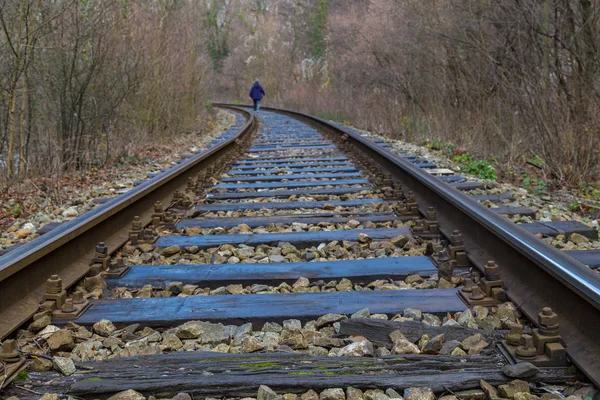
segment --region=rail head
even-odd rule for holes
[[[321,118],[290,110],[280,108],[262,107],[265,111],[272,111],[300,119],[338,135],[345,134],[362,151],[370,155],[400,179],[405,188],[415,193],[420,205],[434,207],[437,211],[442,230],[459,229],[463,234],[464,242],[470,257],[479,266],[490,260],[498,261],[501,268],[501,275],[508,289],[507,295],[531,321],[536,323],[538,314],[544,307],[551,306],[561,318],[560,331],[567,343],[567,355],[596,385],[600,385],[600,343],[596,339],[600,326],[600,275],[571,257],[559,251],[503,217],[495,213],[424,171],[378,145],[373,141],[349,130],[345,130]]]
[[[478,202],[470,198],[451,186],[444,183],[405,160],[368,139],[348,130],[344,130],[328,121],[318,117],[286,109],[271,107],[263,107],[263,109],[290,114],[309,119],[340,133],[345,134],[384,157],[401,169],[405,173],[418,180],[431,191],[448,202],[493,233],[499,238],[524,254],[541,268],[552,274],[574,290],[596,308],[600,309],[600,275],[571,257],[542,241],[529,232],[503,217],[493,212]]]
[[[109,250],[115,250],[123,245],[128,239],[132,221],[135,216],[140,216],[144,221],[150,218],[155,201],[170,202],[174,190],[184,188],[187,183],[187,177],[200,171],[206,163],[234,146],[237,140],[256,129],[256,121],[252,114],[244,110],[233,109],[244,114],[247,120],[233,136],[211,148],[195,155],[170,168],[129,191],[66,223],[46,234],[0,257],[0,339],[4,338],[24,323],[38,310],[39,302],[45,292],[46,280],[55,273],[60,276],[65,290],[79,281],[89,270],[89,263],[94,253],[94,246],[99,242],[106,242]]]

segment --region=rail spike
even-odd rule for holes
[[[430,207],[426,212],[425,217],[416,221],[415,225],[412,227],[412,231],[415,236],[426,236],[436,238],[440,236],[439,224],[437,220],[437,214],[434,208]]]
[[[26,367],[26,359],[19,353],[16,341],[13,339],[6,339],[0,347],[0,390],[7,386],[17,375],[20,371]]]
[[[471,306],[482,306],[487,307],[494,306],[506,301],[506,295],[504,283],[500,278],[499,267],[494,261],[488,261],[485,267],[484,277],[481,278],[478,269],[472,273],[472,279],[468,280],[463,288],[458,292],[464,301]]]
[[[459,267],[468,267],[471,265],[468,259],[467,253],[461,232],[458,230],[454,230],[451,235],[450,240],[450,244],[449,249],[451,258],[454,259]]]
[[[538,315],[538,328],[534,328],[530,333],[524,334],[523,327],[519,324],[515,324],[511,326],[511,330],[506,339],[501,342],[503,353],[510,358],[512,362],[527,361],[539,366],[547,367],[567,365],[566,349],[566,345],[559,332],[560,325],[559,324],[558,315],[549,307],[544,307]]]

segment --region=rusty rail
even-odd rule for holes
[[[166,204],[170,201],[174,191],[185,187],[187,178],[209,164],[216,156],[233,148],[237,139],[254,131],[257,125],[253,115],[245,110],[229,107],[245,115],[247,119],[246,123],[234,137],[212,148],[194,156],[167,171],[73,220],[13,251],[0,258],[0,330],[0,339],[3,339],[28,320],[37,310],[45,290],[46,280],[53,274],[57,274],[61,277],[64,288],[68,288],[85,276],[89,268],[89,260],[93,258],[95,245],[99,242],[105,242],[109,249],[109,253],[121,247],[128,239],[128,234],[134,216],[140,216],[142,221],[149,221],[155,201],[161,201]]]
[[[560,315],[560,332],[567,344],[567,355],[596,385],[600,387],[600,343],[597,339],[600,328],[600,276],[574,259],[552,247],[505,218],[490,211],[485,207],[370,140],[348,130],[344,130],[323,119],[291,110],[263,107],[263,109],[281,113],[301,120],[336,135],[346,135],[352,143],[399,179],[405,190],[414,192],[422,209],[435,208],[443,235],[449,238],[451,230],[460,230],[471,261],[480,268],[489,260],[494,260],[500,265],[502,278],[508,288],[507,295],[530,320],[536,323],[538,313],[545,307],[550,307]]]

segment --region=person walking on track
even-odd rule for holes
[[[250,90],[249,97],[253,100],[254,106],[254,111],[258,112],[260,109],[260,103],[263,97],[264,95],[265,97],[265,92],[262,86],[260,85],[258,80],[255,80],[253,85]]]

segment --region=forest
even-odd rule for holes
[[[110,162],[117,156],[175,134],[202,131],[211,118],[213,101],[246,102],[251,81],[259,79],[268,93],[263,104],[297,109],[403,140],[466,148],[473,153],[502,162],[522,163],[533,160],[552,177],[571,186],[600,180],[600,0],[80,0],[0,0],[0,180],[4,187],[31,175],[54,176]]]

